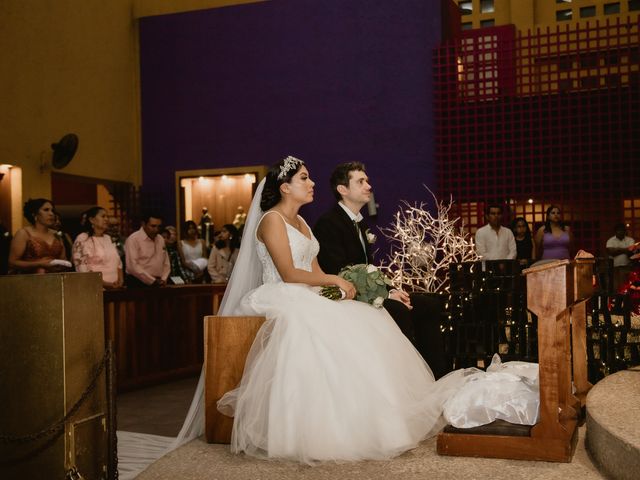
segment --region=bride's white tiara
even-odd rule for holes
[[[278,180],[282,180],[291,169],[295,169],[298,165],[305,164],[302,160],[292,156],[288,156],[284,159],[283,164],[280,168],[280,171],[277,177]]]

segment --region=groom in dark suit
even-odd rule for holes
[[[326,273],[335,274],[348,265],[373,262],[372,254],[370,245],[374,239],[361,215],[360,210],[370,201],[372,189],[363,164],[358,162],[339,164],[332,174],[330,181],[333,193],[338,202],[334,207],[319,218],[313,230],[320,244],[318,259],[320,266]],[[392,289],[384,302],[384,306],[403,332],[412,342],[431,368],[437,379],[448,372],[445,360],[439,325],[440,304],[438,300],[430,297],[418,295],[409,295],[401,290]]]

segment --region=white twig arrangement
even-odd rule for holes
[[[451,197],[448,203],[438,200],[431,190],[425,187],[433,197],[436,209],[435,217],[431,213],[424,202],[413,206],[403,201],[401,209],[396,213],[392,227],[380,229],[391,244],[391,253],[382,267],[388,274],[394,286],[410,292],[422,292],[441,293],[449,291],[449,268],[452,263],[474,261],[478,259],[473,242],[465,231],[461,217],[450,218],[449,215],[454,203]]]

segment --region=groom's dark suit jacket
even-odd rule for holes
[[[348,215],[340,205],[336,204],[332,209],[320,217],[314,228],[314,233],[320,244],[320,251],[318,257],[318,262],[325,273],[336,274],[342,269],[349,265],[372,262],[370,246],[365,240],[366,255],[354,224]],[[366,225],[363,219],[358,226],[364,239],[366,239]]]
[[[365,243],[364,249],[352,220],[340,205],[336,204],[333,208],[320,217],[314,227],[313,232],[320,245],[320,250],[317,258],[320,266],[325,273],[336,274],[345,267],[349,265],[364,263],[374,263],[370,246],[366,240],[366,232],[368,228],[363,219],[358,225]],[[384,306],[394,319],[404,334],[411,340],[433,371],[434,375],[438,378],[447,372],[439,326],[440,303],[437,299],[419,295],[411,295],[411,302],[414,308],[411,310],[397,300],[385,299]]]

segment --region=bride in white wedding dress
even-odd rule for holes
[[[267,317],[252,346],[240,386],[222,397],[217,406],[220,412],[234,416],[231,450],[261,457],[288,459],[306,463],[331,460],[387,459],[415,447],[423,439],[441,428],[442,404],[461,383],[462,372],[456,372],[436,384],[431,370],[386,311],[354,300],[355,286],[337,276],[325,274],[315,260],[320,246],[298,211],[301,206],[312,201],[314,184],[303,161],[288,156],[268,172],[261,196],[261,209],[264,213],[257,222],[255,234],[245,232],[243,247],[254,247],[262,270],[262,285],[243,295],[233,312],[243,315],[263,315]],[[335,284],[346,292],[346,300],[334,301],[320,296],[316,287]]]
[[[420,441],[438,432],[444,426],[443,409],[452,425],[464,428],[484,424],[499,418],[516,423],[535,424],[537,415],[537,364],[534,379],[523,380],[527,375],[501,373],[494,377],[474,369],[454,371],[436,382],[429,367],[386,311],[354,300],[355,286],[337,276],[324,274],[317,262],[318,244],[305,220],[297,214],[300,207],[312,201],[314,184],[303,161],[289,156],[271,169],[258,188],[247,216],[241,249],[219,310],[218,315],[258,315],[266,317],[249,353],[240,385],[220,399],[217,406],[221,412],[234,417],[231,451],[266,458],[286,459],[311,464],[321,461],[350,461],[391,458],[417,446]],[[187,417],[177,439],[118,431],[120,479],[132,479],[152,461],[202,434],[204,427],[204,375],[201,376]],[[346,300],[333,301],[319,295],[319,286],[336,284],[345,292]]]

